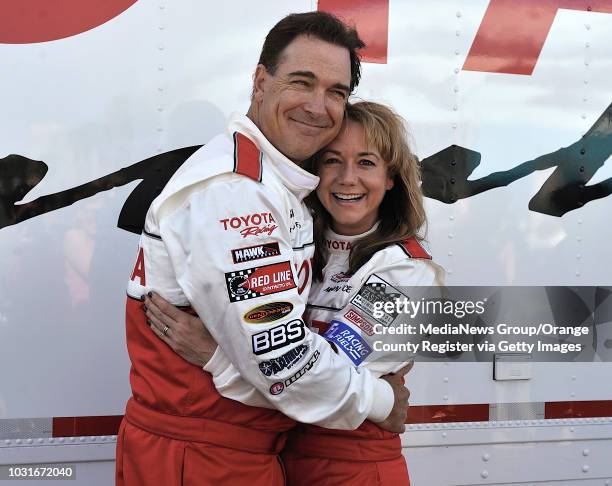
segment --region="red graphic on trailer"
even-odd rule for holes
[[[229,298],[231,302],[246,300],[276,293],[295,288],[296,286],[293,276],[290,263],[288,261],[239,271],[225,273],[225,275]]]
[[[532,74],[558,10],[566,9],[607,13],[612,13],[612,1],[608,0],[491,0],[477,33],[463,67],[464,70],[528,75]]]
[[[318,0],[318,11],[329,12],[341,18],[351,25],[355,26],[361,38],[367,46],[359,51],[364,62],[387,64],[387,56],[389,13],[389,0]]]
[[[2,2],[0,21],[0,43],[13,44],[23,44],[45,42],[73,36],[95,28],[118,16],[134,4],[137,0],[107,0],[94,2],[86,0],[17,0]]]

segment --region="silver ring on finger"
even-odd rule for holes
[[[165,325],[164,330],[163,328],[162,334],[166,337],[169,330],[170,329],[168,325]]]

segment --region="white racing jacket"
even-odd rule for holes
[[[205,370],[218,377],[229,371],[239,375],[259,397],[258,405],[270,406],[299,421],[340,429],[354,429],[365,420],[382,421],[390,414],[394,399],[391,386],[368,371],[357,370],[334,352],[324,339],[309,330],[302,320],[311,281],[310,261],[313,251],[311,216],[301,200],[317,186],[318,179],[290,161],[271,145],[247,116],[235,115],[229,123],[228,133],[217,136],[182,165],[148,210],[137,263],[128,286],[128,296],[137,298],[152,289],[177,306],[192,305],[220,346]],[[225,388],[219,386],[218,391],[228,398],[238,399]]]
[[[431,258],[415,239],[410,239],[402,244],[391,245],[377,252],[352,276],[347,276],[351,244],[375,230],[376,226],[364,234],[353,236],[341,236],[329,230],[324,241],[329,252],[322,280],[314,283],[308,301],[305,319],[310,326],[334,344],[348,364],[368,370],[377,377],[397,371],[411,360],[413,355],[406,353],[375,351],[374,341],[378,340],[387,343],[406,343],[409,339],[406,335],[398,334],[385,335],[383,340],[376,334],[377,325],[387,329],[398,317],[388,313],[377,319],[372,311],[373,303],[386,301],[402,297],[399,286],[407,297],[416,298],[420,295],[419,287],[444,286],[444,269],[433,262]],[[223,390],[223,395],[251,405],[266,406],[264,397],[243,380],[235,368],[230,367],[220,374],[213,374],[214,383],[218,390]]]

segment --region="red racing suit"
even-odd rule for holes
[[[274,148],[247,117],[238,115],[231,119],[227,133],[217,136],[182,165],[149,208],[134,267],[128,285],[126,324],[132,393],[118,439],[117,458],[117,485],[158,484],[236,484],[247,481],[252,485],[284,484],[277,454],[283,444],[285,432],[294,425],[293,419],[335,428],[354,429],[366,419],[384,420],[393,406],[393,389],[369,371],[359,371],[334,352],[323,338],[310,331],[302,320],[311,281],[310,260],[313,253],[311,217],[302,200],[317,185],[318,179],[295,165]],[[211,374],[181,359],[147,327],[140,297],[152,289],[177,306],[191,306],[201,316],[220,347],[205,368],[219,375],[227,368],[233,369],[258,393],[265,408],[246,405],[224,397],[215,389]]]

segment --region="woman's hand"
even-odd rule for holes
[[[193,364],[202,367],[210,360],[218,345],[206,328],[202,320],[197,316],[192,315],[179,309],[154,292],[149,292],[144,298],[144,308],[147,318],[147,322],[155,334],[183,358]]]

